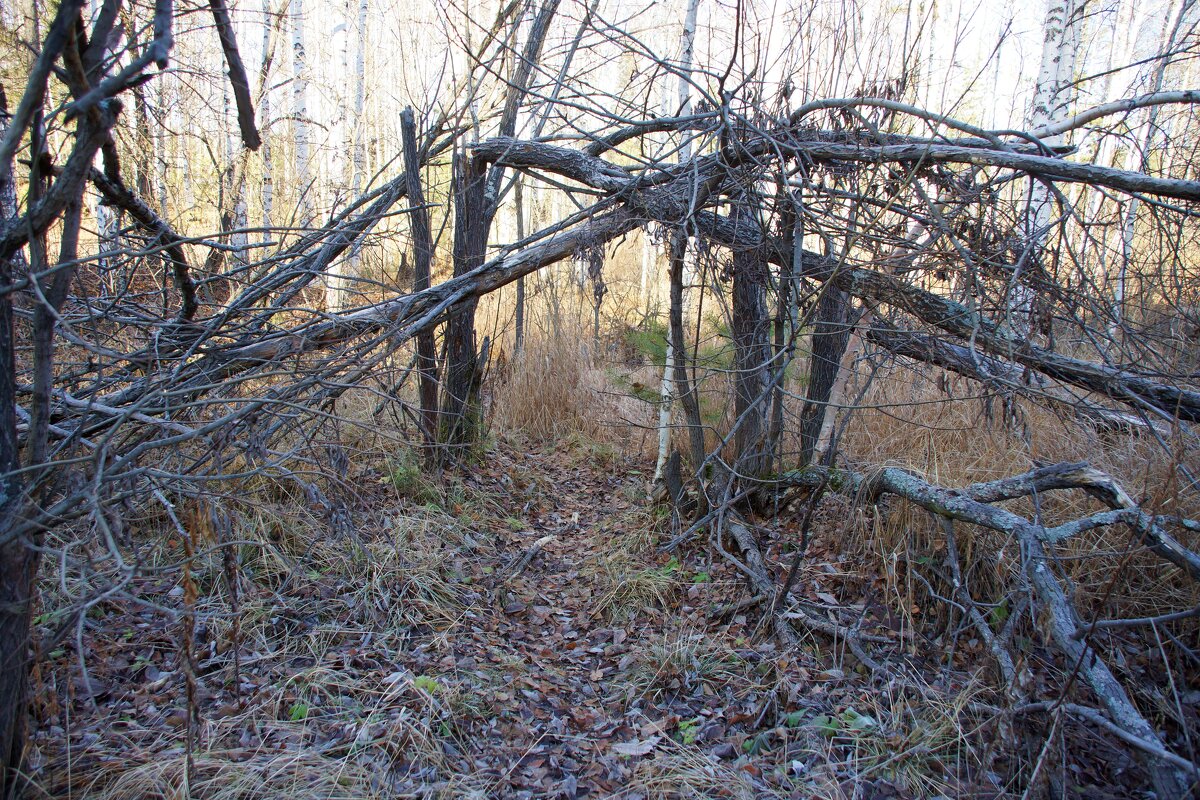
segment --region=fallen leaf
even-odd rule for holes
[[[632,756],[643,756],[648,754],[654,750],[655,746],[662,737],[654,736],[644,740],[635,740],[627,742],[616,743],[611,746],[611,750],[619,755]]]

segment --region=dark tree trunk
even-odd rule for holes
[[[801,449],[799,463],[804,466],[810,463],[829,409],[829,402],[838,377],[841,359],[847,348],[853,323],[849,295],[828,284],[819,295],[815,326],[813,334],[807,397],[801,415]]]
[[[28,465],[37,469],[27,483],[20,478],[20,453],[16,430],[16,388],[15,337],[12,306],[7,293],[0,301],[0,468],[3,473],[4,500],[0,504],[0,598],[0,750],[5,759],[1,798],[20,796],[25,782],[21,772],[25,747],[29,681],[32,653],[30,637],[41,542],[39,533],[31,541],[23,536],[7,541],[21,520],[21,509],[28,495],[44,493],[54,484],[55,471],[47,447],[54,376],[54,341],[56,322],[75,272],[73,265],[77,259],[81,216],[82,188],[65,209],[58,263],[52,271],[46,257],[43,237],[31,241],[32,273],[52,274],[50,278],[39,281],[41,302],[34,308],[32,332],[33,389],[28,444]],[[11,265],[0,266],[0,281],[11,280]]]
[[[16,368],[16,342],[11,291],[0,294],[0,492],[0,590],[0,759],[0,798],[14,797],[18,791],[25,747],[28,680],[28,648],[35,553],[24,540],[10,538],[19,520],[24,491],[21,475],[16,412],[17,373]],[[13,163],[0,164],[0,220],[6,221],[17,214]],[[25,264],[19,249],[11,258],[0,257],[0,285],[9,286]],[[5,97],[0,89],[0,136],[5,132],[9,120]]]
[[[0,798],[17,797],[24,781],[20,778],[24,757],[28,708],[29,641],[36,561],[35,552],[26,542],[19,540],[0,546],[0,753],[4,759],[3,775],[0,779]],[[5,486],[5,492],[18,492],[0,511],[0,536],[9,531],[17,520],[20,491],[19,482],[9,478]]]
[[[772,401],[770,415],[770,447],[774,458],[780,458],[780,444],[784,430],[784,409],[786,393],[786,376],[778,373],[790,365],[794,356],[796,338],[798,334],[798,303],[796,277],[804,273],[803,254],[803,218],[799,211],[799,195],[786,196],[781,185],[778,205],[781,209],[781,227],[786,233],[784,239],[793,256],[791,260],[781,259],[776,295],[777,300],[774,319],[773,346],[775,381],[772,391]]]
[[[442,442],[454,448],[470,444],[478,438],[480,422],[479,400],[481,373],[476,346],[474,321],[477,301],[473,298],[462,304],[461,309],[447,322],[446,333],[447,362],[442,402],[440,432]],[[466,155],[455,158],[453,195],[455,203],[453,258],[453,276],[457,277],[467,274],[481,265],[484,260],[493,207],[488,198],[488,172],[482,160]]]
[[[770,451],[768,434],[768,413],[770,405],[767,395],[768,380],[767,369],[770,358],[769,337],[770,324],[766,302],[767,266],[765,259],[753,251],[739,250],[733,254],[733,277],[731,329],[734,347],[736,433],[734,441],[736,469],[740,475],[750,478],[760,478],[770,469]]]
[[[414,272],[413,291],[422,291],[431,287],[431,263],[434,248],[429,217],[425,204],[420,171],[420,157],[417,151],[415,118],[411,108],[406,108],[401,115],[402,143],[407,181],[407,192],[412,208],[409,218],[413,238],[414,256]],[[417,366],[419,381],[419,394],[426,463],[431,464],[436,460],[436,441],[438,424],[437,393],[438,374],[434,332],[427,328],[416,334]]]
[[[0,782],[0,799],[16,795],[24,751],[27,707],[28,647],[34,565],[34,552],[25,541],[18,539],[0,544],[0,756],[3,760]],[[20,475],[19,451],[16,427],[16,346],[13,321],[12,293],[0,293],[0,467],[3,495],[0,505],[0,540],[7,540],[19,520],[24,488]],[[12,279],[12,263],[6,259],[0,259],[0,282],[8,286]]]

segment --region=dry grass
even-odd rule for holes
[[[1085,461],[1110,474],[1148,509],[1194,516],[1200,509],[1200,497],[1182,490],[1174,469],[1175,458],[1189,462],[1194,472],[1200,464],[1195,453],[1168,455],[1151,437],[1127,435],[1101,436],[1086,424],[1022,400],[976,399],[979,386],[963,379],[949,382],[953,398],[932,377],[897,369],[877,379],[852,419],[839,449],[850,463],[866,468],[885,465],[898,466],[917,472],[933,483],[952,487],[1019,474],[1045,462]],[[1198,587],[1161,559],[1136,546],[1128,530],[1112,526],[1088,533],[1058,546],[1059,566],[1073,584],[1075,601],[1086,614],[1141,616],[1182,609],[1200,602]],[[844,532],[886,579],[892,605],[914,623],[912,608],[945,608],[928,597],[927,584],[914,576],[914,565],[934,558],[939,565],[947,542],[940,524],[921,509],[894,501],[883,508],[847,516]],[[1021,567],[1019,549],[1003,535],[961,523],[955,527],[961,563],[978,600],[1000,602]],[[1080,491],[1048,493],[1036,500],[1022,499],[1006,504],[1015,512],[1053,525],[1103,508]],[[1183,536],[1184,543],[1196,549],[1200,537]]]
[[[690,695],[706,688],[711,689],[737,681],[739,690],[747,691],[751,688],[750,666],[740,658],[718,637],[713,637],[708,632],[675,625],[667,629],[660,635],[643,644],[627,680],[627,687],[632,697],[644,696],[655,700],[667,694]]]
[[[968,709],[982,689],[972,681],[951,695],[943,695],[934,690],[914,691],[893,680],[878,693],[863,693],[862,703],[856,707],[848,706],[822,718],[816,727],[835,745],[844,759],[841,769],[859,782],[885,780],[909,796],[918,797],[956,796],[955,776],[978,770],[981,762],[977,725]]]
[[[513,357],[506,376],[502,377],[495,388],[491,410],[494,423],[501,429],[520,432],[535,440],[550,440],[573,433],[599,439],[605,430],[605,402],[596,385],[595,370],[588,350],[573,336],[551,340],[540,336],[528,340],[522,353]]]
[[[646,557],[623,549],[614,551],[601,559],[598,586],[605,588],[596,600],[596,613],[602,614],[611,620],[631,620],[648,608],[667,608],[680,587],[679,562],[674,559],[660,566],[646,566]]]
[[[480,715],[476,689],[452,677],[352,668],[343,660],[348,648],[366,641],[395,650],[410,646],[413,628],[436,632],[453,629],[476,598],[462,573],[488,549],[483,537],[436,508],[397,512],[353,538],[336,539],[315,528],[300,528],[282,539],[267,521],[282,513],[261,501],[256,515],[234,513],[244,563],[239,574],[240,602],[233,613],[219,559],[196,560],[192,572],[202,592],[194,605],[197,629],[205,632],[195,648],[202,694],[227,698],[204,707],[190,784],[183,755],[180,667],[176,625],[165,624],[159,634],[169,643],[161,666],[165,684],[152,699],[162,710],[133,724],[115,716],[104,723],[94,718],[79,753],[69,756],[52,747],[53,762],[38,775],[46,797],[72,796],[113,800],[144,798],[223,800],[266,798],[367,798],[405,796],[417,786],[429,796],[463,796],[476,776],[453,774],[446,768],[442,740],[454,734],[454,721]],[[229,698],[234,620],[242,661],[243,706]],[[156,563],[172,563],[172,548],[165,535],[157,544]],[[411,788],[396,783],[396,764],[410,764]],[[111,652],[121,652],[121,638],[96,640]],[[154,596],[157,603],[175,603],[170,597]]]
[[[902,797],[964,796],[961,775],[981,772],[987,765],[980,738],[981,726],[970,708],[983,689],[971,680],[950,696],[923,686],[917,681],[896,680],[879,690],[858,692],[854,702],[841,701],[822,713],[812,710],[783,714],[774,727],[748,732],[740,750],[747,755],[733,762],[716,759],[703,747],[666,738],[659,741],[653,758],[640,763],[631,778],[625,796],[644,796],[649,798],[762,797],[810,797],[833,798],[870,797],[881,791]],[[687,665],[695,675],[702,660],[716,651],[692,637],[676,638],[665,651],[654,653],[668,665]],[[753,674],[734,670],[723,664],[710,678],[738,682],[750,688],[754,683]],[[667,666],[658,673],[667,676]],[[671,676],[672,685],[681,677]]]
[[[365,800],[392,796],[380,786],[369,768],[347,759],[328,759],[311,750],[298,750],[293,752],[250,755],[215,752],[196,756],[190,783],[187,774],[185,757],[180,753],[172,757],[160,754],[141,764],[112,764],[94,774],[88,786],[77,796],[91,800],[179,800],[184,797],[199,800],[273,800],[284,797],[326,798],[330,800]]]
[[[644,797],[648,800],[694,800],[717,797],[750,800],[775,796],[769,793],[745,771],[695,749],[683,746],[676,746],[650,760],[642,761],[634,772],[624,793],[617,796],[624,798]]]

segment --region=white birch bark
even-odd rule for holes
[[[1124,213],[1121,236],[1121,252],[1118,267],[1112,312],[1112,335],[1116,334],[1125,318],[1125,308],[1127,299],[1129,267],[1133,260],[1137,217],[1141,201],[1136,195],[1129,199]],[[1161,51],[1150,76],[1149,94],[1163,90],[1167,70],[1173,60],[1173,53],[1185,24],[1191,16],[1196,4],[1196,0],[1171,0],[1169,14],[1164,20]],[[1147,172],[1151,155],[1155,146],[1158,117],[1162,107],[1155,105],[1145,109],[1144,125],[1140,139],[1140,154],[1136,169],[1141,172]]]
[[[1096,96],[1106,101],[1116,96],[1123,96],[1126,86],[1115,86],[1120,66],[1130,62],[1136,27],[1135,18],[1141,4],[1138,0],[1125,0],[1119,2],[1112,16],[1112,25],[1108,35],[1109,44],[1103,68],[1105,73]],[[1106,230],[1095,238],[1087,237],[1081,242],[1081,261],[1090,269],[1093,265],[1097,275],[1109,275],[1108,262],[1109,255],[1108,234]],[[1093,147],[1091,161],[1100,165],[1113,167],[1117,141],[1117,136],[1102,136]],[[1088,201],[1086,220],[1097,222],[1107,198],[1103,192],[1091,192]]]
[[[223,125],[225,137],[225,165],[223,171],[226,195],[230,210],[229,224],[231,229],[229,244],[236,248],[230,255],[230,267],[234,273],[241,274],[247,264],[247,250],[248,240],[246,229],[248,224],[244,185],[244,181],[240,180],[234,185],[235,180],[240,170],[235,169],[236,148],[231,120],[229,90],[227,86],[223,88]]]
[[[308,69],[305,47],[304,16],[303,0],[291,0],[289,7],[292,39],[292,59],[293,135],[295,180],[298,196],[299,225],[303,228],[311,227],[313,221],[312,184],[309,144],[310,136],[308,110]]]
[[[333,144],[333,150],[328,161],[331,174],[330,181],[339,190],[346,186],[347,166],[353,171],[352,159],[348,162],[345,154],[353,148],[354,127],[356,120],[353,116],[346,97],[355,89],[356,76],[352,76],[349,69],[348,43],[351,27],[349,21],[350,6],[348,2],[342,9],[344,22],[333,29],[334,50],[343,80],[336,104],[334,118],[331,123]],[[341,311],[349,302],[350,285],[357,270],[357,248],[353,248],[327,268],[325,280],[326,309],[333,312]]]
[[[1049,0],[1043,27],[1044,35],[1040,69],[1027,122],[1031,131],[1067,119],[1078,92],[1073,83],[1081,36],[1085,0]],[[1029,336],[1032,331],[1035,293],[1019,280],[1019,273],[1028,268],[1029,262],[1038,260],[1053,219],[1054,203],[1050,191],[1044,183],[1034,180],[1031,185],[1029,204],[1025,217],[1026,256],[1018,267],[1010,284],[1008,298],[1009,324],[1018,335]],[[1041,141],[1051,147],[1061,144],[1065,138],[1062,134],[1047,137]]]
[[[660,484],[668,455],[671,428],[670,420],[675,393],[672,388],[676,356],[668,334],[668,344],[662,378],[658,427],[658,451],[655,470],[651,485],[652,489]],[[681,37],[681,51],[678,88],[679,98],[679,116],[687,116],[691,111],[691,74],[699,0],[687,0],[688,4]],[[684,131],[679,154],[680,162],[686,162],[691,156],[691,141],[688,133]],[[685,254],[684,279],[684,295],[683,306],[685,313],[688,306],[686,286],[690,283],[690,271],[687,266]]]
[[[366,167],[364,106],[365,100],[365,72],[369,0],[359,0],[356,33],[356,42],[353,107],[350,122],[352,135],[351,174],[351,198],[358,198],[364,189]],[[346,270],[347,276],[352,279],[360,274],[361,266],[361,239],[352,246],[347,257]],[[346,301],[343,293],[342,301]]]
[[[270,59],[271,49],[272,14],[270,0],[262,0],[261,7],[263,22],[261,73],[263,84],[261,91],[260,109],[262,140],[261,156],[262,162],[262,180],[260,197],[261,207],[261,223],[263,230],[263,241],[269,241],[271,234],[274,194],[272,151],[270,130],[271,122],[271,80],[268,67]]]
[[[157,198],[159,214],[163,219],[168,219],[168,191],[167,187],[168,171],[168,157],[167,126],[163,123],[167,118],[166,85],[167,75],[161,75],[156,81],[156,101],[159,123],[153,126],[154,131],[153,138],[157,179]]]

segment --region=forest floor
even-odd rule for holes
[[[865,574],[839,543],[851,506],[832,498],[820,510],[796,589],[814,616],[874,635],[874,652],[888,656],[888,675],[871,674],[836,635],[800,629],[801,647],[785,653],[762,627],[762,607],[735,605],[748,595],[738,571],[700,540],[660,553],[672,533],[668,514],[644,500],[649,464],[579,438],[545,446],[503,440],[463,476],[436,487],[411,468],[352,463],[346,481],[358,487],[352,525],[336,534],[305,516],[286,516],[291,491],[278,487],[229,502],[238,546],[196,546],[192,581],[179,581],[179,540],[145,542],[143,576],[90,608],[79,637],[69,636],[48,653],[38,676],[38,731],[32,766],[46,797],[625,797],[1002,797],[1015,759],[1004,720],[990,714],[980,643],[965,637],[955,653],[948,642],[924,640],[888,610],[887,581]],[[1128,796],[1118,789],[1098,788],[1133,763],[1121,751],[1095,739],[1060,772],[1086,797]],[[769,563],[781,580],[799,538],[797,514],[784,514],[762,530]],[[221,556],[240,546],[240,565]],[[196,610],[189,637],[187,608]]]

